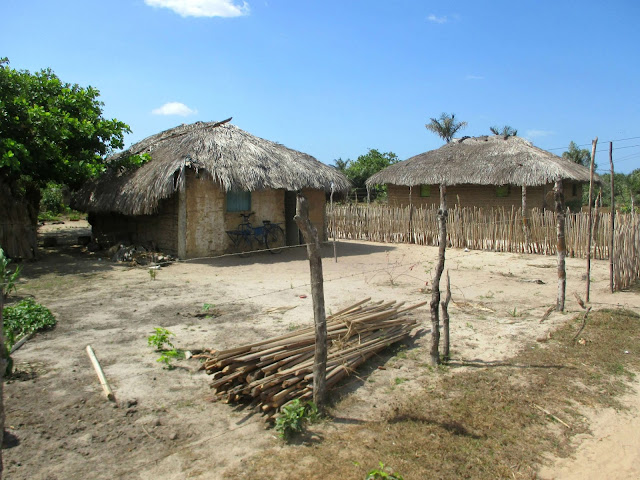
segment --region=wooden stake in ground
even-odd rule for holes
[[[565,209],[562,178],[558,178],[555,183],[554,189],[554,193],[557,223],[557,250],[558,272],[558,285],[557,304],[556,309],[559,311],[564,311],[566,287],[566,274],[565,263],[566,251],[565,228]]]
[[[527,214],[527,189],[526,185],[522,185],[522,216],[523,230],[525,241],[525,247],[524,245],[525,252],[529,252],[530,244],[531,240],[530,237],[530,233]]]
[[[299,192],[297,198],[295,221],[303,235],[306,244],[310,267],[310,273],[315,329],[315,352],[313,372],[313,400],[320,412],[324,411],[326,403],[326,376],[327,354],[327,333],[323,281],[322,261],[317,231],[309,219],[309,207],[307,199]]]
[[[332,181],[331,185],[330,204],[330,208],[331,216],[333,220],[333,244],[334,262],[337,263],[336,237],[336,229],[335,216],[333,208],[334,183]],[[369,189],[367,186],[367,194],[369,198]]]
[[[441,302],[442,313],[443,333],[443,353],[442,357],[444,362],[448,362],[450,359],[450,333],[449,322],[450,318],[448,312],[448,306],[451,299],[450,278],[448,269],[447,274],[446,293],[445,300]]]
[[[614,254],[614,246],[615,214],[616,213],[615,206],[614,181],[614,167],[612,157],[612,148],[613,150],[612,141],[609,144],[609,155],[611,183],[611,202],[610,225],[611,236],[610,239],[609,258],[610,290],[612,294],[614,291],[614,266],[613,262]]]
[[[439,323],[439,313],[441,293],[440,292],[440,280],[444,270],[445,260],[445,254],[447,238],[446,231],[446,222],[448,214],[446,203],[446,185],[440,184],[440,208],[438,211],[439,237],[439,250],[438,260],[432,286],[432,298],[430,304],[432,329],[431,336],[431,340],[430,359],[433,366],[440,364],[439,345],[440,338]]]
[[[590,277],[591,255],[591,251],[593,232],[593,218],[592,213],[593,191],[595,156],[598,137],[596,137],[592,142],[592,150],[590,168],[589,200],[588,207],[588,237],[587,260],[586,285],[586,302],[590,302]]]
[[[108,383],[105,376],[101,366],[91,346],[89,344],[86,348],[87,353],[97,374],[102,387],[104,392],[107,399],[111,401],[115,401],[115,396]]]

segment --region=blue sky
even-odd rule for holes
[[[572,140],[590,149],[591,139],[600,137],[596,161],[602,169],[608,166],[608,141],[613,140],[616,171],[627,172],[640,166],[640,1],[459,1],[455,2],[351,0],[334,1],[222,0],[3,0],[0,4],[0,57],[9,57],[12,67],[34,71],[50,66],[63,81],[99,88],[106,116],[127,122],[132,128],[127,144],[182,123],[233,118],[233,123],[248,132],[310,154],[330,165],[335,158],[354,159],[371,148],[394,152],[402,159],[442,146],[442,141],[423,127],[430,119],[446,111],[469,123],[462,135],[486,135],[491,125],[511,125],[534,144],[560,155]]]

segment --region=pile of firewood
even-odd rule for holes
[[[202,368],[213,377],[212,387],[217,398],[228,403],[250,403],[258,410],[264,412],[268,418],[274,415],[283,404],[295,398],[308,399],[312,397],[313,368],[315,348],[315,335],[313,327],[306,327],[284,335],[248,345],[226,350],[206,352],[196,356],[205,359]],[[328,351],[326,377],[327,388],[334,385],[373,355],[390,345],[407,337],[417,324],[417,320],[406,313],[427,303],[425,302],[402,309],[403,303],[389,302],[372,302],[366,299],[327,317],[327,331]]]

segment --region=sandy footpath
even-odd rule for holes
[[[72,243],[78,234],[86,233],[86,222],[43,226],[40,236],[58,236],[60,246],[43,250],[40,261],[25,264],[17,297],[31,295],[52,310],[59,321],[56,329],[36,336],[13,356],[20,375],[5,386],[7,438],[4,453],[6,477],[17,480],[108,479],[151,479],[156,480],[218,478],[254,453],[278,443],[271,430],[265,430],[261,417],[247,410],[211,401],[210,379],[198,369],[196,360],[178,362],[175,370],[164,370],[146,340],[157,325],[171,330],[176,348],[227,348],[277,335],[313,323],[308,261],[304,248],[290,249],[279,255],[257,254],[247,258],[231,257],[180,262],[163,266],[152,280],[147,268],[113,263],[101,251],[91,255]],[[557,277],[555,257],[471,251],[447,250],[447,268],[451,277],[453,301],[450,307],[453,361],[493,362],[503,360],[581,310],[573,298],[573,291],[584,292],[585,260],[567,258],[567,312],[553,314],[542,324],[539,319],[555,301]],[[433,247],[342,241],[337,244],[338,261],[334,263],[332,247],[323,247],[326,306],[329,313],[365,298],[404,301],[413,304],[430,299],[429,287],[438,251]],[[376,417],[390,397],[419,387],[428,357],[429,325],[428,306],[414,311],[423,324],[423,333],[407,344],[406,356],[380,359],[388,368],[369,371],[335,394],[350,398],[339,415],[365,421]],[[629,397],[633,413],[598,412],[594,419],[594,437],[582,440],[586,452],[579,451],[577,464],[600,477],[567,477],[565,471],[577,472],[575,465],[559,463],[553,470],[545,470],[545,478],[638,478],[637,434],[640,430],[637,397]],[[640,295],[632,292],[608,294],[608,262],[593,261],[592,299],[594,308],[621,306],[640,312]],[[115,405],[105,400],[84,348],[91,343],[117,396]],[[625,452],[619,463],[609,455]],[[396,378],[403,377],[403,384],[394,388]]]

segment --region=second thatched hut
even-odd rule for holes
[[[529,142],[517,136],[483,136],[455,139],[438,149],[420,154],[393,165],[375,174],[367,180],[366,185],[387,184],[389,204],[398,206],[409,205],[439,205],[439,184],[446,185],[450,205],[456,204],[465,207],[521,207],[522,189],[526,188],[527,208],[553,208],[553,184],[558,178],[562,179],[567,205],[579,210],[582,199],[582,185],[589,182],[589,170],[585,167],[574,163],[534,146]]]
[[[196,123],[167,130],[147,138],[113,157],[112,162],[134,155],[148,154],[152,159],[136,170],[112,169],[96,181],[86,185],[77,198],[76,207],[88,212],[94,238],[106,243],[123,241],[152,246],[164,252],[187,258],[214,255],[229,251],[232,242],[225,231],[236,229],[241,220],[239,213],[256,212],[250,221],[259,226],[263,220],[279,223],[285,231],[286,245],[299,245],[299,234],[294,220],[297,191],[302,191],[310,202],[310,218],[320,233],[325,230],[324,211],[326,192],[347,190],[350,182],[341,173],[306,154],[252,135],[229,123]]]

